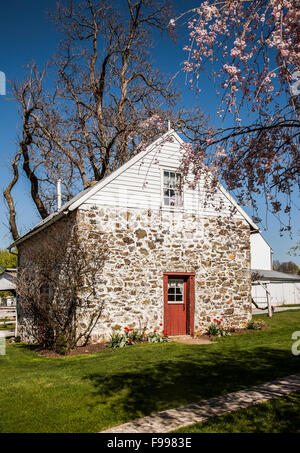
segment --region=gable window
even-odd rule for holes
[[[169,170],[163,170],[163,206],[177,207],[181,207],[183,205],[182,192],[182,177],[181,173]]]

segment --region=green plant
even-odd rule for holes
[[[247,323],[247,328],[251,330],[261,330],[265,325],[264,321],[261,319],[256,320],[258,321],[253,320],[249,321],[248,325]]]
[[[69,353],[70,348],[68,346],[68,342],[66,338],[63,334],[61,334],[57,337],[55,347],[55,352],[56,352],[61,355],[66,355],[68,351]]]
[[[158,333],[156,329],[154,331],[149,334],[148,335],[148,341],[151,343],[159,343],[168,342],[168,333],[164,330],[160,333],[159,331]]]
[[[139,342],[143,340],[143,334],[136,329],[131,329],[125,328],[126,330],[126,334],[130,341],[131,338],[133,342]]]
[[[127,342],[126,336],[116,332],[115,332],[111,335],[110,340],[106,347],[109,348],[115,349],[124,347],[126,346]]]
[[[206,335],[215,336],[221,337],[226,336],[230,336],[230,332],[224,328],[223,319],[221,318],[219,319],[218,317],[214,319],[212,325],[211,323],[207,330],[206,332],[208,334]]]
[[[142,341],[143,337],[143,334],[141,333],[136,329],[126,327],[124,328],[125,332],[124,334],[123,334],[115,332],[111,335],[109,343],[107,344],[107,348],[110,348],[115,349],[120,348]]]

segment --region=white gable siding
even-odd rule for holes
[[[94,194],[82,205],[83,209],[91,205],[158,210],[162,207],[162,169],[171,169],[175,170],[179,168],[181,161],[181,153],[180,144],[175,138],[174,142],[167,142],[161,146],[157,146],[138,161],[133,164]],[[223,215],[229,215],[233,205],[221,191],[217,192],[212,203],[203,209],[203,204],[205,197],[205,191],[202,183],[194,190],[185,186],[183,196],[183,210],[189,212],[210,216]],[[222,208],[219,212],[214,208],[222,202]],[[236,213],[235,218],[242,218],[242,214]]]
[[[257,233],[251,235],[250,240],[250,247],[251,265],[251,269],[272,270],[272,250],[271,248],[264,239],[261,234]]]

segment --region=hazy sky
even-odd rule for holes
[[[8,80],[23,79],[25,64],[34,60],[39,65],[43,65],[54,53],[60,37],[47,17],[47,8],[52,9],[57,0],[15,0],[11,2],[1,2],[0,33],[0,71],[4,72]],[[9,85],[7,83],[7,96],[0,96],[0,208],[0,248],[7,247],[12,240],[8,229],[7,212],[2,195],[3,188],[7,185],[10,177],[9,161],[15,149],[20,124],[16,104],[11,100]],[[286,232],[282,238],[279,232],[280,225],[278,221],[271,213],[265,220],[264,213],[264,206],[261,202],[261,215],[264,219],[260,226],[265,238],[274,250],[274,258],[283,261],[293,260],[300,266],[300,257],[290,257],[287,253],[288,249],[300,239],[299,234],[300,226],[299,200],[294,199],[292,224],[294,233],[292,240]],[[154,59],[164,72],[172,76],[180,70],[181,64],[186,57],[186,53],[182,50],[187,38],[186,30],[183,25],[179,30],[179,38],[176,43],[166,40],[158,40],[156,47],[151,51]],[[219,100],[214,90],[212,82],[207,75],[203,75],[201,82],[201,92],[197,98],[185,83],[184,74],[177,76],[176,81],[180,86],[182,94],[181,104],[189,108],[197,104],[209,115],[213,125],[218,125],[215,113],[219,104]],[[16,201],[19,230],[24,233],[38,222],[39,218],[30,197],[29,185],[23,176],[13,193]],[[198,2],[194,0],[181,1],[177,0],[176,5],[178,12],[197,6]],[[246,211],[250,216],[254,213],[250,209]]]

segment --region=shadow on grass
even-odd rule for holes
[[[199,355],[200,359],[189,357],[189,353],[175,357],[171,360],[163,360],[146,366],[139,361],[135,369],[123,371],[105,376],[101,374],[90,374],[85,376],[94,386],[94,396],[91,409],[98,405],[103,405],[115,412],[125,421],[169,408],[175,407],[232,392],[270,381],[277,378],[300,372],[300,358],[293,356],[285,351],[261,347],[247,351],[230,351],[226,353],[208,352],[205,356]]]

